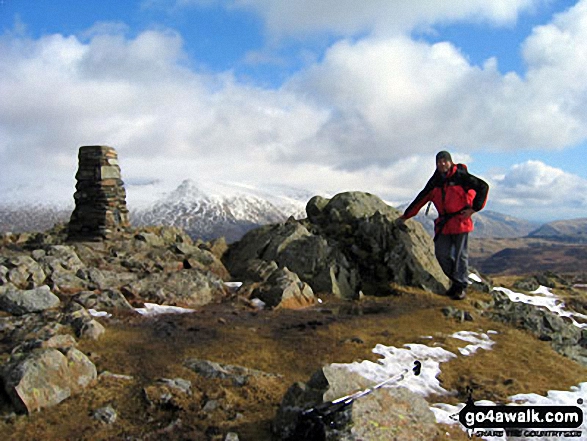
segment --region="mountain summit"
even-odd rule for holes
[[[305,200],[285,196],[279,196],[257,188],[228,183],[210,183],[203,185],[191,180],[184,180],[175,190],[155,201],[152,205],[131,211],[131,222],[135,225],[162,225],[182,227],[190,236],[208,240],[223,236],[230,242],[237,240],[246,232],[260,225],[284,221],[291,216],[298,218],[305,216]]]

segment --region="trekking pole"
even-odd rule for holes
[[[382,387],[400,382],[405,379],[405,375],[409,370],[406,368],[399,373],[373,386],[346,396],[331,401],[325,402],[311,408],[305,410],[300,414],[304,417],[315,416],[324,417],[339,411],[351,404],[355,400],[370,394]],[[421,370],[421,361],[416,360],[412,369],[415,375],[418,376]]]

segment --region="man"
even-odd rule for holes
[[[452,282],[451,286],[447,293],[451,298],[460,300],[465,298],[468,284],[468,233],[474,230],[471,215],[485,207],[489,187],[486,182],[468,173],[467,167],[463,164],[454,164],[450,154],[446,151],[441,151],[436,156],[436,170],[424,188],[407,208],[404,213],[398,220],[401,225],[408,219],[416,215],[425,204],[431,201],[437,209],[439,216],[435,221],[435,255],[443,271]]]

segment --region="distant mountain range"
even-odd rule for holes
[[[238,240],[246,232],[260,225],[285,221],[288,217],[302,218],[306,216],[305,209],[306,203],[314,194],[303,190],[274,186],[259,188],[233,183],[197,183],[191,180],[185,180],[174,190],[147,203],[143,203],[135,207],[129,204],[131,223],[136,226],[151,225],[168,225],[181,227],[193,237],[208,240],[223,236],[230,242]],[[545,238],[574,243],[587,243],[587,219],[559,221],[541,225],[488,210],[475,214],[475,238],[511,238],[522,237]],[[0,206],[0,232],[44,231],[57,223],[68,222],[73,208],[60,206],[11,204]],[[424,208],[415,219],[421,222],[427,231],[433,234],[433,223],[436,213],[433,207],[426,216]],[[406,206],[399,206],[401,211]]]
[[[493,237],[508,238],[523,237],[528,235],[539,227],[540,224],[502,214],[491,210],[484,210],[473,215],[475,229],[472,235],[476,238],[484,238]],[[434,235],[434,220],[438,216],[436,211],[432,205],[427,215],[426,208],[422,209],[415,219],[422,223],[425,229],[432,235]],[[408,205],[400,206],[401,211]]]
[[[556,221],[542,225],[537,229],[531,232],[528,236],[535,238],[542,238],[555,240],[574,243],[587,243],[587,218],[580,218],[578,219],[560,221]]]
[[[182,227],[190,236],[208,240],[224,236],[228,242],[236,241],[248,231],[260,225],[281,222],[292,216],[299,218],[305,217],[305,201],[299,199],[302,195],[308,198],[312,197],[299,192],[289,191],[290,195],[282,195],[259,189],[231,184],[221,184],[205,191],[201,186],[190,180],[184,180],[181,185],[167,196],[146,207],[130,211],[131,222],[135,225],[164,225]]]

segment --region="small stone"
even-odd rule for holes
[[[109,405],[108,406],[98,409],[93,413],[93,418],[105,424],[114,424],[117,418],[117,413],[114,408]]]

